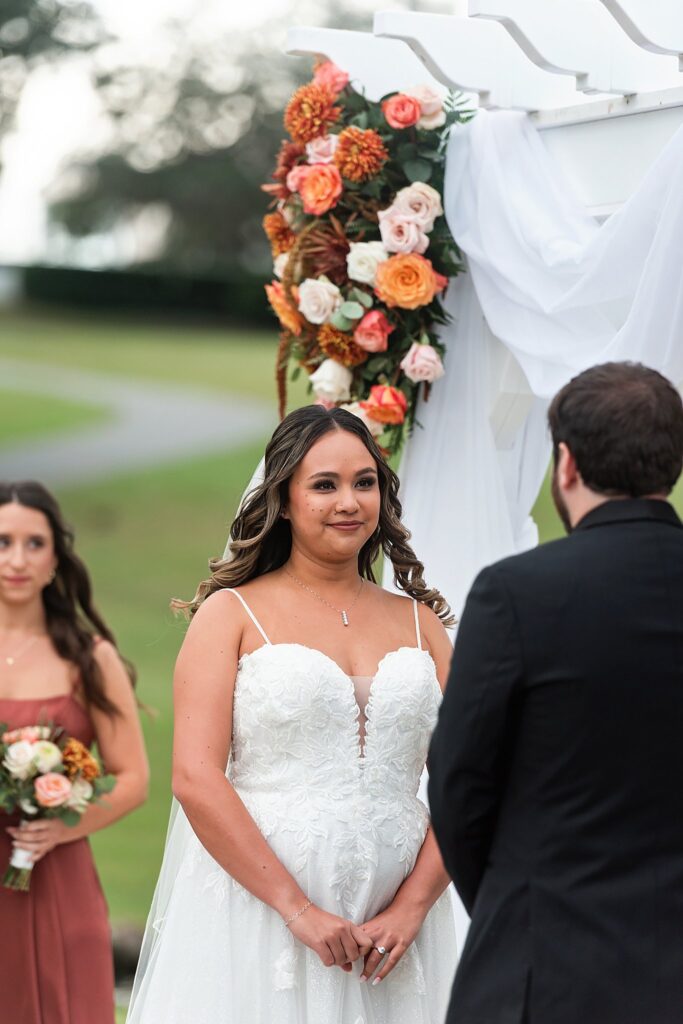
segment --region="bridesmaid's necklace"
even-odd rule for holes
[[[328,601],[312,588],[302,581],[287,569],[285,567],[285,572],[291,578],[302,588],[307,591],[323,604],[340,614],[342,623],[345,627],[349,627],[348,611],[352,610],[360,596],[364,581],[363,577],[360,577],[359,587],[355,597],[347,609],[339,608]]]
[[[41,638],[42,634],[37,634],[32,637],[12,655],[4,656],[3,655],[5,663],[8,667],[13,667],[17,660],[24,654]]]

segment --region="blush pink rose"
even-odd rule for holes
[[[421,116],[418,122],[418,127],[427,130],[431,130],[444,126],[446,119],[442,96],[429,86],[422,84],[407,91],[407,95],[412,96],[420,102],[421,110]]]
[[[63,805],[70,798],[72,787],[70,781],[63,775],[51,771],[35,779],[34,786],[36,798],[39,805],[46,808],[55,808]]]
[[[420,101],[414,97],[399,93],[382,102],[382,110],[387,122],[393,129],[403,129],[416,125],[421,116],[422,112]]]
[[[328,164],[333,161],[335,152],[338,144],[339,135],[329,134],[314,139],[306,144],[306,152],[308,163],[313,164],[317,163],[324,164]]]
[[[298,192],[309,171],[309,166],[300,164],[293,167],[289,172],[286,179],[286,186],[290,192]]]
[[[338,94],[345,88],[349,81],[349,77],[348,73],[340,68],[333,62],[328,60],[318,66],[314,73],[313,80],[318,84],[329,88],[334,94]]]
[[[382,243],[387,252],[400,253],[416,253],[423,254],[429,246],[429,239],[415,220],[393,207],[379,212],[379,224]]]
[[[381,352],[386,351],[388,344],[388,336],[396,328],[390,322],[382,311],[372,310],[365,314],[354,331],[354,342],[368,352]]]
[[[401,369],[410,380],[415,383],[426,382],[430,383],[442,377],[445,371],[438,352],[430,345],[414,343],[400,364]]]

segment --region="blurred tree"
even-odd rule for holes
[[[95,82],[114,126],[111,147],[94,160],[85,160],[69,169],[52,201],[52,219],[77,238],[108,231],[148,209],[157,212],[156,225],[163,227],[156,268],[193,274],[235,277],[270,274],[272,260],[260,226],[268,202],[259,185],[269,180],[282,136],[282,112],[292,90],[310,75],[310,64],[284,56],[280,48],[286,22],[271,22],[258,32],[193,39],[190,25],[171,26],[164,40],[155,40],[157,55],[146,67],[100,60]],[[317,10],[316,22],[339,25],[339,16]],[[344,18],[344,27],[357,27],[360,19]]]
[[[83,0],[0,0],[0,136],[11,127],[24,84],[33,67],[39,62],[72,52],[92,49],[104,41],[105,33],[101,22],[89,4]]]

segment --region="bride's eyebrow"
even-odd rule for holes
[[[311,474],[308,479],[311,480],[319,478],[334,479],[339,479],[340,475],[332,471],[321,471],[314,474]],[[367,467],[356,472],[354,475],[358,477],[370,474],[377,474],[377,469],[373,466],[371,467]]]

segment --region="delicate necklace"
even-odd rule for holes
[[[317,599],[328,607],[336,611],[341,616],[342,624],[347,627],[349,626],[348,612],[354,607],[360,596],[364,581],[363,577],[360,577],[359,587],[355,597],[348,609],[341,609],[332,604],[288,570],[284,571],[302,588],[310,593]]]
[[[42,634],[37,634],[30,638],[18,651],[11,655],[4,657],[5,662],[8,667],[12,667],[20,657],[24,654],[41,638]]]

